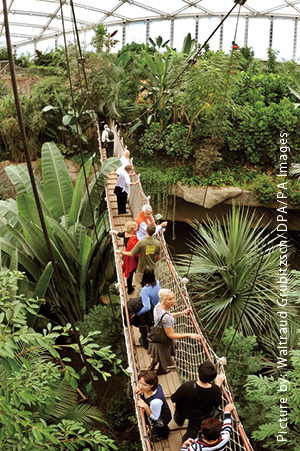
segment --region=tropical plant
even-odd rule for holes
[[[290,352],[292,366],[281,372],[280,378],[252,375],[248,377],[247,382],[245,386],[248,405],[247,421],[249,429],[252,433],[252,438],[258,442],[259,446],[272,451],[279,451],[287,447],[296,451],[300,451],[299,439],[300,429],[300,351],[297,349]]]
[[[138,85],[136,65],[133,62],[132,53],[121,54],[120,57],[107,53],[103,54],[97,72],[91,80],[91,86],[98,94],[98,102],[96,110],[107,116],[113,117],[121,121],[127,121],[136,117],[140,109],[137,102],[138,92]]]
[[[99,295],[110,278],[114,277],[114,267],[110,254],[110,246],[109,225],[106,211],[102,212],[100,206],[104,192],[104,177],[120,165],[120,161],[114,157],[107,160],[89,185],[88,193],[83,194],[85,189],[85,176],[88,177],[92,166],[92,157],[87,161],[79,173],[74,190],[62,156],[54,143],[45,143],[42,148],[42,165],[43,185],[36,179],[37,187],[54,256],[58,266],[63,285],[75,319],[79,320],[83,318],[83,313],[88,311],[93,305],[97,304]],[[19,267],[26,271],[30,279],[32,292],[39,280],[44,287],[50,284],[44,299],[49,302],[53,313],[57,315],[63,323],[68,321],[55,278],[51,276],[53,270],[41,225],[28,172],[23,165],[6,167],[6,171],[18,193],[16,200],[1,201],[0,240],[3,262],[8,268],[16,250]]]
[[[7,270],[0,272],[0,379],[1,383],[0,394],[0,448],[7,451],[67,450],[79,451],[86,447],[95,451],[117,449],[112,440],[93,427],[94,420],[103,423],[102,416],[98,409],[87,404],[79,405],[77,401],[77,380],[80,376],[68,363],[70,359],[60,357],[60,348],[54,341],[63,335],[68,335],[69,326],[63,329],[59,326],[53,327],[49,323],[42,333],[35,332],[27,326],[27,315],[36,315],[38,304],[36,300],[27,298],[20,294],[19,285],[24,279],[24,274]],[[91,367],[100,375],[107,378],[108,374],[100,367],[105,362],[119,363],[108,349],[97,350],[90,337],[81,337],[82,345],[88,354]]]
[[[231,326],[247,335],[252,335],[256,333],[270,329],[275,325],[276,306],[279,290],[276,277],[276,272],[279,267],[279,250],[275,245],[271,234],[266,232],[266,227],[261,227],[261,219],[257,220],[255,214],[251,214],[246,210],[233,206],[232,210],[223,218],[223,225],[218,221],[209,220],[206,224],[202,225],[195,221],[191,223],[194,229],[194,239],[190,246],[192,255],[183,257],[180,263],[185,265],[185,272],[189,268],[191,290],[193,295],[193,304],[199,312],[205,327],[216,333],[222,332]]]
[[[93,111],[86,109],[87,100],[78,111],[74,109],[72,105],[69,105],[67,111],[65,111],[63,104],[60,99],[56,91],[55,90],[55,95],[59,108],[51,105],[44,107],[42,111],[47,112],[60,109],[62,116],[62,125],[58,126],[57,129],[63,132],[66,132],[67,140],[63,137],[63,141],[67,146],[68,150],[63,153],[73,153],[78,151],[79,146],[79,142],[81,139],[84,143],[88,143],[88,140],[85,134],[84,135],[81,123],[84,121],[84,128],[86,129],[91,126],[95,115]],[[48,131],[47,134],[52,138],[58,139],[58,135],[57,131],[47,127]],[[77,96],[74,100],[76,105]]]

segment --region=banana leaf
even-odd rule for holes
[[[52,262],[49,262],[46,266],[37,284],[34,292],[32,297],[36,299],[43,299],[44,297],[50,281],[52,277],[53,273],[53,267]]]
[[[34,199],[33,189],[32,188],[31,181],[28,170],[22,163],[17,166],[12,166],[14,165],[9,166],[5,169],[18,194],[19,195],[24,194],[28,195]],[[35,176],[35,181],[41,204],[42,209],[44,214],[51,217],[51,213],[46,203],[45,199],[45,195],[43,186]]]
[[[59,218],[64,215],[68,215],[70,212],[73,194],[73,189],[70,177],[63,159],[63,158],[54,142],[44,143],[42,147],[42,167],[45,196],[49,209],[55,218]]]
[[[41,273],[41,271],[40,266],[34,263],[32,259],[31,258],[27,256],[27,254],[19,249],[18,254],[18,258],[19,264],[29,272],[36,281],[38,281],[40,277]],[[10,244],[6,242],[0,237],[1,248],[2,252],[12,257],[14,250],[15,252],[15,247],[11,246]]]
[[[71,208],[69,217],[68,226],[74,225],[76,223],[79,210],[81,201],[83,195],[85,184],[85,175],[88,179],[89,176],[92,164],[92,160],[93,156],[84,164],[84,170],[82,167],[81,169],[77,179],[76,182],[73,194]]]

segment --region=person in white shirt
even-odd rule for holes
[[[132,164],[130,158],[130,152],[126,149],[123,154],[123,155],[120,159],[122,166],[117,169],[116,171],[117,175],[121,175],[120,174],[124,169],[126,166]]]
[[[129,195],[130,189],[130,185],[134,185],[138,183],[138,181],[134,182],[130,182],[129,174],[133,167],[132,165],[127,165],[123,171],[121,172],[119,176],[114,190],[114,194],[117,196],[118,214],[126,214],[126,208],[127,196]]]
[[[104,130],[102,133],[102,147],[106,149],[107,158],[109,158],[113,156],[114,146],[114,140],[110,140],[108,137],[108,133],[111,131],[106,123],[104,126]]]

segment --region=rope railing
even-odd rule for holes
[[[143,412],[137,405],[137,395],[135,395],[135,388],[137,385],[137,380],[138,372],[136,364],[134,345],[130,329],[130,322],[126,299],[126,291],[125,282],[120,261],[119,253],[117,254],[118,245],[116,236],[112,234],[113,251],[116,264],[116,270],[118,282],[116,286],[119,292],[122,312],[122,319],[125,342],[128,359],[128,366],[127,371],[130,376],[134,399],[136,414],[143,450],[144,451],[151,451],[152,449],[147,432],[147,428]],[[111,205],[111,201],[108,188],[106,184],[105,188],[108,213],[110,227],[111,231],[115,229],[114,220]],[[97,126],[98,134],[98,141],[101,159],[101,164],[103,164],[103,158],[101,140],[99,128]]]
[[[181,315],[176,318],[176,332],[183,333],[196,333],[201,335],[201,339],[196,341],[188,337],[177,341],[175,362],[179,377],[183,382],[197,378],[199,365],[204,361],[210,359],[217,367],[219,372],[225,374],[224,359],[218,357],[204,336],[199,325],[193,310],[186,287],[187,279],[180,276],[174,266],[164,238],[162,230],[155,237],[160,241],[162,249],[162,255],[156,266],[156,276],[163,288],[168,288],[174,293],[175,299],[174,313],[189,308],[191,312],[187,315]],[[225,450],[238,451],[253,451],[236,411],[233,410],[233,430],[230,442]],[[145,195],[141,183],[131,186],[130,195],[128,200],[133,219],[137,216],[143,205],[150,204],[150,198]],[[129,371],[133,389],[137,386],[137,367],[135,361],[134,346],[129,327],[123,322],[125,339],[129,362]],[[113,246],[122,308],[124,308],[127,316],[127,324],[129,324],[128,312],[126,302],[126,293],[124,277],[122,271],[120,258],[116,251],[118,248],[116,236],[113,236]],[[143,448],[148,451],[151,447],[145,433],[145,421],[140,409],[136,408]],[[123,141],[115,125],[110,124],[115,135],[114,154],[120,158],[125,150]],[[229,402],[234,402],[229,383],[226,378],[222,385],[222,408]],[[113,216],[111,211],[108,190],[106,187],[106,196],[111,228],[114,228]],[[99,146],[101,147],[101,140]]]

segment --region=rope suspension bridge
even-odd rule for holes
[[[181,311],[187,308],[191,309],[191,313],[187,315],[181,315],[176,318],[176,332],[183,333],[196,333],[201,335],[201,339],[196,341],[188,338],[178,340],[175,359],[176,366],[168,374],[159,376],[159,381],[162,386],[171,411],[175,411],[170,398],[180,384],[197,378],[198,368],[202,362],[209,359],[216,365],[218,372],[225,374],[224,365],[226,360],[217,356],[204,336],[193,312],[186,287],[187,279],[180,277],[174,266],[165,241],[162,230],[156,237],[160,241],[162,248],[162,256],[156,266],[156,276],[162,287],[172,290],[175,296],[175,305],[174,312]],[[118,280],[117,287],[120,293],[121,307],[126,313],[126,321],[123,317],[123,326],[129,365],[128,369],[134,394],[138,381],[137,376],[139,371],[149,368],[150,360],[146,350],[139,343],[137,329],[129,326],[129,315],[127,307],[127,293],[120,255],[115,251],[119,249],[124,250],[124,245],[119,243],[117,238],[113,233],[112,238],[114,255]],[[129,198],[130,213],[118,216],[116,197],[113,192],[118,177],[114,171],[110,174],[106,188],[106,200],[111,230],[123,231],[126,222],[135,218],[141,210],[142,206],[149,203],[149,198],[145,195],[141,183],[132,186]],[[173,419],[169,425],[171,431],[168,439],[160,442],[151,443],[148,435],[143,410],[136,405],[137,395],[134,395],[135,405],[143,451],[179,451],[182,443],[182,437],[185,431],[185,427],[179,428]],[[238,451],[253,451],[236,411],[233,410],[233,430],[230,442],[225,450]],[[116,126],[112,125],[115,137],[114,152],[119,159],[123,154],[125,148]],[[235,402],[226,378],[222,385],[222,408],[229,402]],[[98,129],[98,138],[102,164],[106,157],[105,149],[101,149],[101,137]]]
[[[193,311],[186,287],[187,279],[181,278],[174,266],[166,245],[162,231],[158,235],[162,248],[162,257],[156,268],[156,276],[160,282],[162,287],[171,289],[175,296],[175,311],[181,311],[187,308],[191,309],[189,316],[177,316],[176,331],[188,333],[196,333],[201,335],[201,339],[196,342],[189,338],[178,340],[175,361],[176,365],[169,374],[159,376],[159,381],[163,387],[170,409],[174,410],[170,397],[181,383],[190,380],[197,378],[197,371],[200,364],[208,359],[215,363],[220,373],[224,373],[224,361],[216,355],[202,333]],[[34,194],[43,231],[49,251],[64,303],[69,316],[76,340],[79,344],[80,351],[97,394],[100,397],[80,342],[72,315],[65,297],[58,270],[52,251],[33,174],[22,115],[13,63],[12,50],[9,34],[9,28],[6,1],[3,0],[3,7],[8,50],[12,77],[12,81],[23,144]],[[122,271],[120,256],[116,251],[120,248],[116,236],[112,235],[112,240],[121,304],[126,314],[126,321],[123,316],[123,325],[128,361],[128,369],[134,394],[137,383],[137,376],[139,371],[149,366],[150,359],[145,349],[139,344],[136,330],[130,327],[125,280]],[[110,229],[123,231],[125,222],[136,217],[143,205],[149,203],[140,183],[132,187],[129,199],[131,214],[117,215],[117,205],[113,191],[117,178],[116,172],[110,174],[106,188],[106,199],[110,225]],[[168,440],[152,443],[148,435],[143,410],[137,406],[137,396],[134,395],[135,405],[143,451],[176,451],[180,449],[185,428],[178,427],[172,419],[170,426],[171,431]],[[230,442],[225,450],[238,451],[253,451],[236,411],[233,410],[233,430]],[[229,402],[233,402],[233,398],[228,381],[226,379],[222,385],[223,407]],[[123,142],[114,126],[112,126],[115,133],[115,155],[120,158],[125,150]],[[101,139],[98,127],[98,138],[102,164],[106,156],[105,152],[101,147]],[[244,4],[246,0],[235,0],[235,6]],[[60,0],[60,9],[64,3]]]

